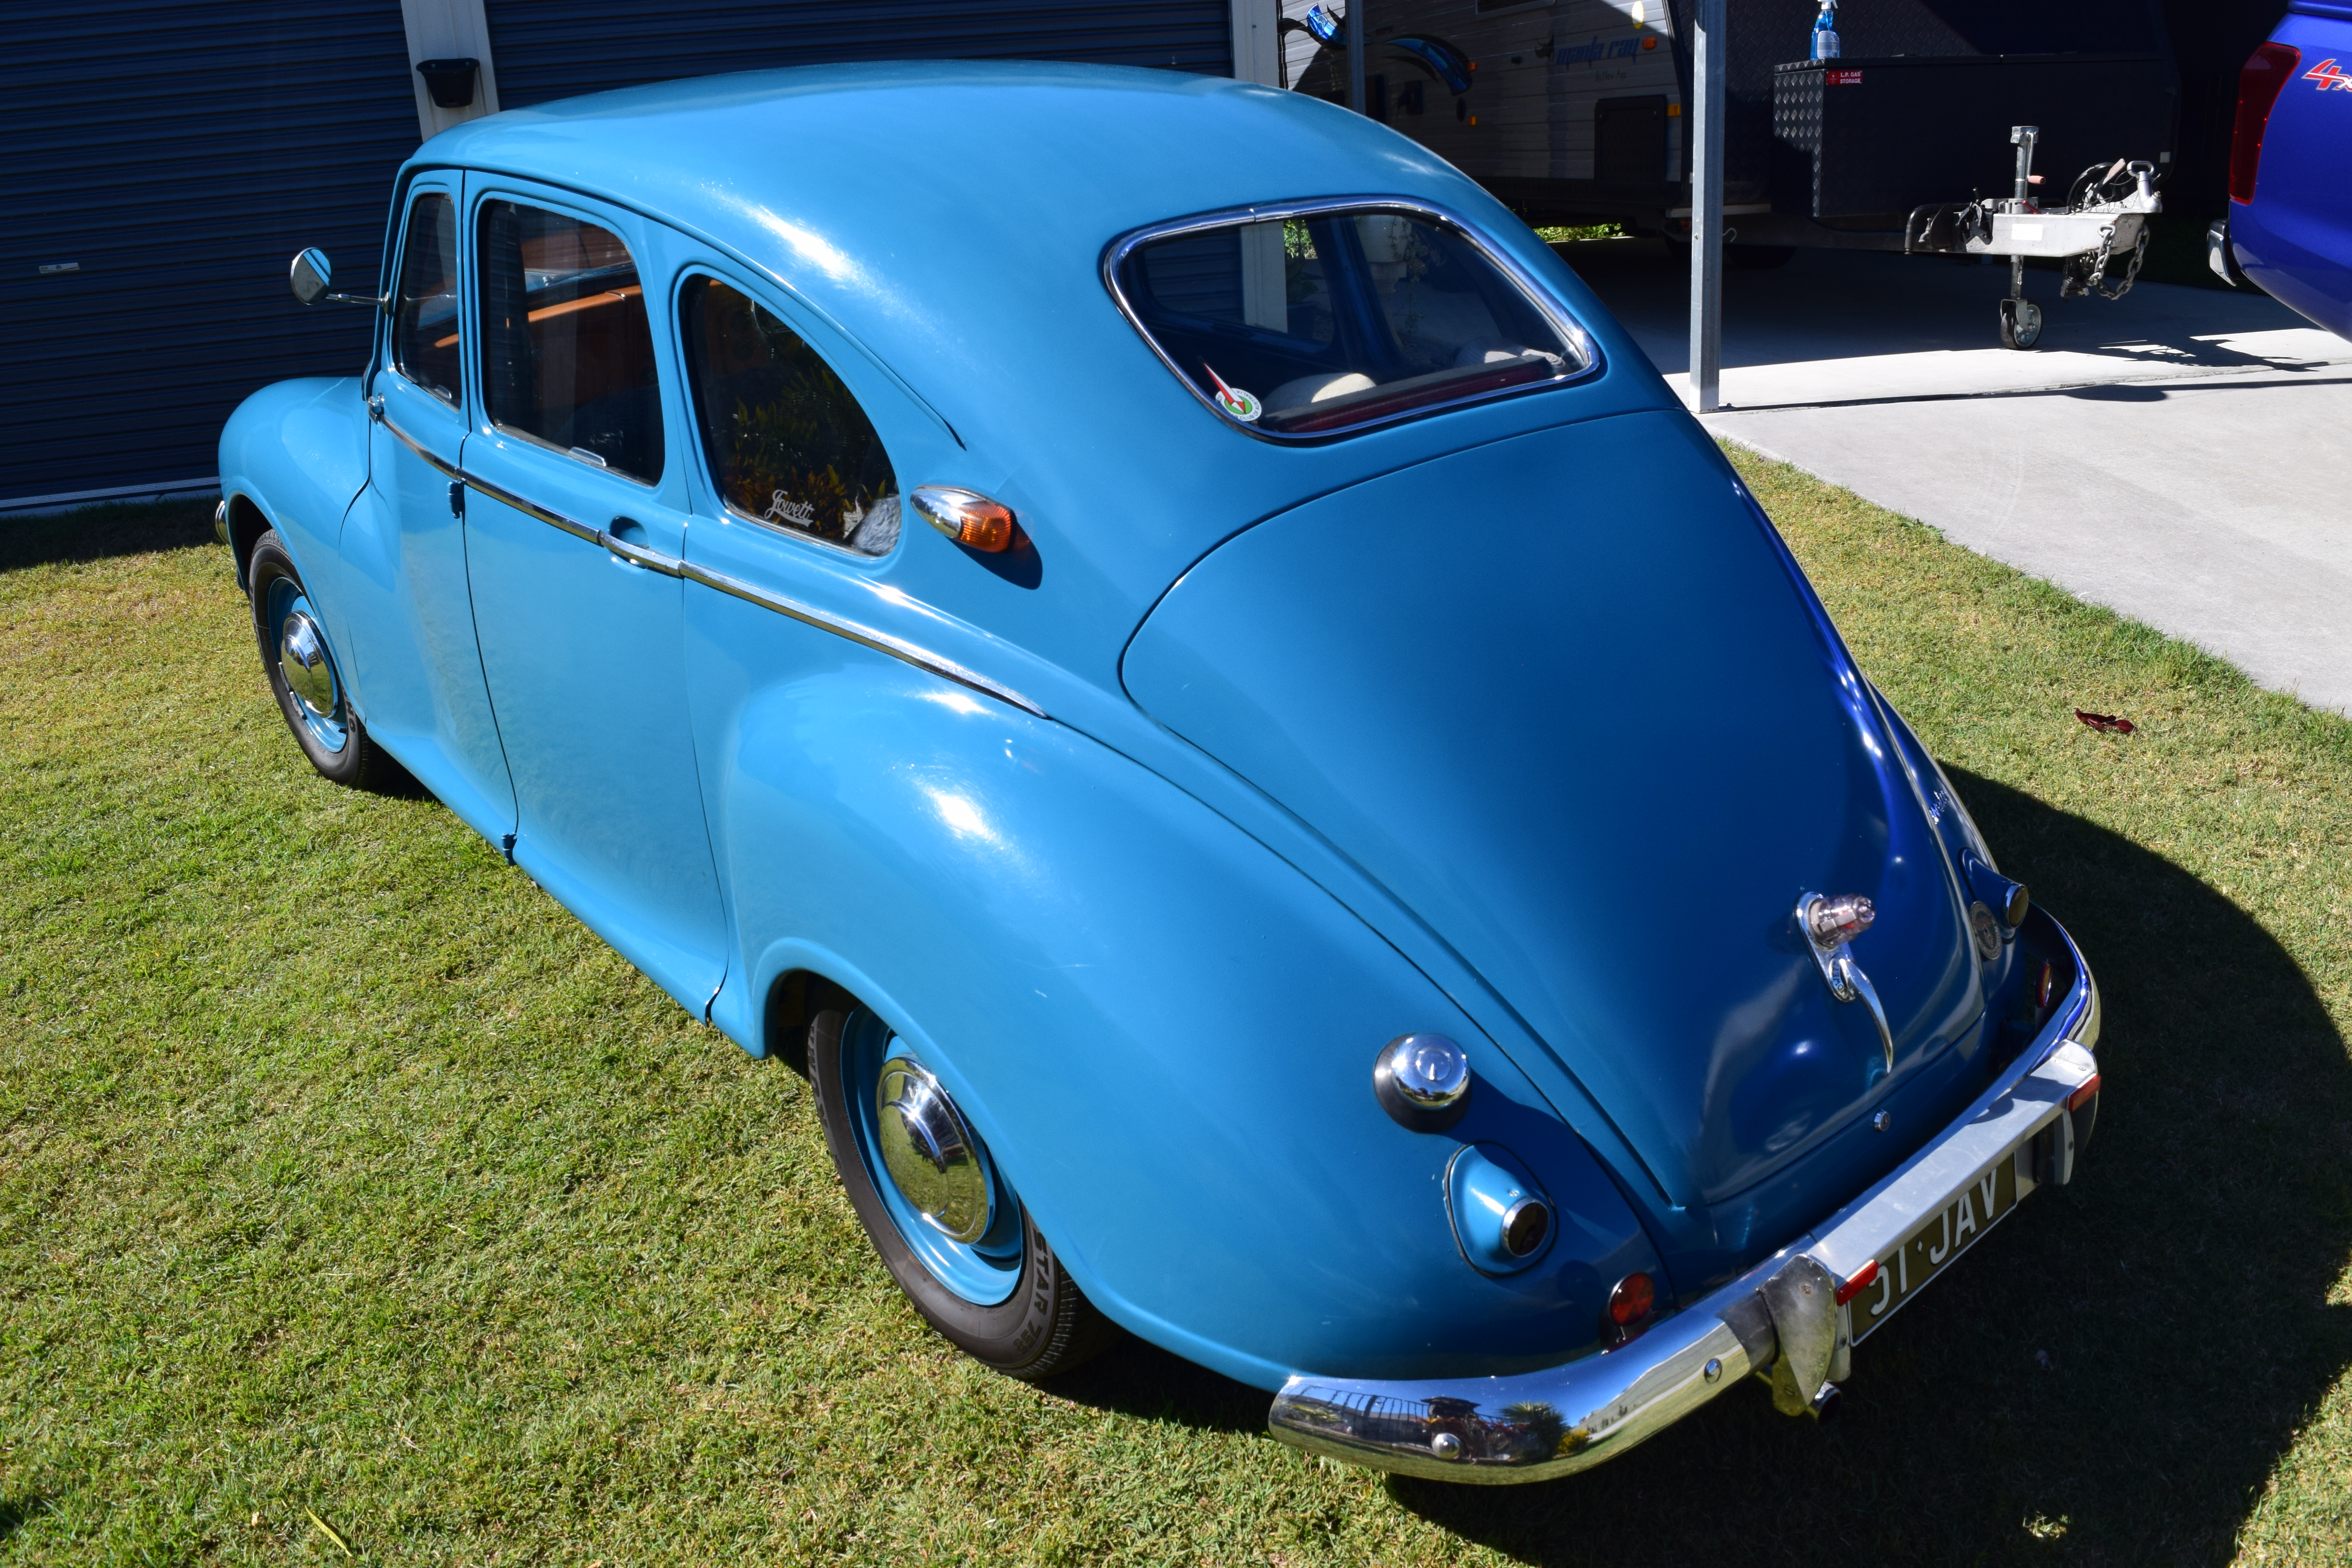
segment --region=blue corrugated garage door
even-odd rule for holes
[[[659,6],[638,0],[486,0],[502,108],[515,108],[576,94],[713,72],[860,59],[949,58],[1043,58],[1231,74],[1231,24],[1227,0],[1136,0],[1123,5],[1084,0],[689,0]]]
[[[0,185],[0,500],[208,478],[215,473],[217,437],[225,417],[249,391],[281,376],[355,372],[366,359],[366,311],[297,305],[285,284],[289,258],[306,243],[323,246],[338,263],[338,287],[370,289],[377,273],[391,175],[418,141],[404,35],[398,3],[325,5],[285,0],[79,0],[73,5],[11,6],[0,68],[8,127]]]
[[[211,479],[220,426],[243,395],[282,376],[353,372],[364,363],[368,323],[363,310],[296,305],[285,285],[289,258],[307,243],[331,251],[340,288],[366,292],[375,287],[391,176],[419,136],[399,0],[320,5],[281,0],[79,0],[77,5],[16,9],[0,58],[0,98],[10,116],[5,158],[0,162],[0,503]],[[761,67],[869,58],[1040,58],[1228,73],[1231,44],[1224,0],[488,0],[486,12],[503,108],[646,81]]]

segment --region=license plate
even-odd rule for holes
[[[1932,1215],[1892,1249],[1879,1258],[1879,1274],[1851,1303],[1852,1338],[1855,1343],[1863,1340],[2011,1210],[2020,1199],[2015,1150],[2001,1156],[1957,1194],[1938,1215]]]

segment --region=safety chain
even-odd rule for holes
[[[2108,300],[2118,300],[2129,292],[2144,260],[2151,233],[2151,226],[2144,220],[2121,285],[2111,289],[2104,286],[2103,279],[2112,246],[2112,231],[2103,242],[2098,266],[2092,275],[2091,286]]]
[[[2118,300],[2130,291],[2145,257],[2151,231],[2143,222],[2121,283],[2110,289],[2105,279],[2112,260],[2115,227],[2112,223],[2103,228],[2100,247],[2084,273],[2076,274],[2070,268],[2062,287],[2062,298],[2094,293],[2110,300]]]

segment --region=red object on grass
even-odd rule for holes
[[[2075,718],[2095,730],[2126,735],[2134,733],[2136,727],[2129,720],[2075,710]]]

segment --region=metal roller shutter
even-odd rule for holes
[[[486,0],[502,106],[510,109],[582,93],[715,72],[850,60],[918,58],[1035,58],[1129,65],[1230,75],[1232,49],[1229,0],[1139,0],[1119,6],[1091,0],[689,0],[656,6],[643,0]]]
[[[365,362],[368,321],[356,309],[297,306],[285,285],[289,260],[304,245],[320,245],[336,261],[336,288],[364,292],[376,286],[391,177],[419,135],[399,0],[323,6],[288,0],[83,0],[73,7],[19,8],[0,59],[0,100],[8,106],[8,155],[0,169],[0,502],[155,489],[213,478],[221,424],[251,390],[286,376],[356,372]],[[644,81],[764,67],[852,59],[1033,58],[1229,72],[1229,0],[1139,0],[1123,9],[1076,0],[491,0],[486,9],[503,106],[515,107]]]
[[[396,3],[326,6],[274,0],[81,0],[72,6],[16,6],[0,67],[9,132],[0,183],[8,220],[0,229],[0,500],[163,484],[213,477],[221,424],[245,395],[277,378],[360,370],[368,350],[366,311],[295,303],[285,282],[289,258],[306,243],[326,247],[337,265],[336,287],[365,292],[376,282],[391,175],[418,139],[401,11]]]

